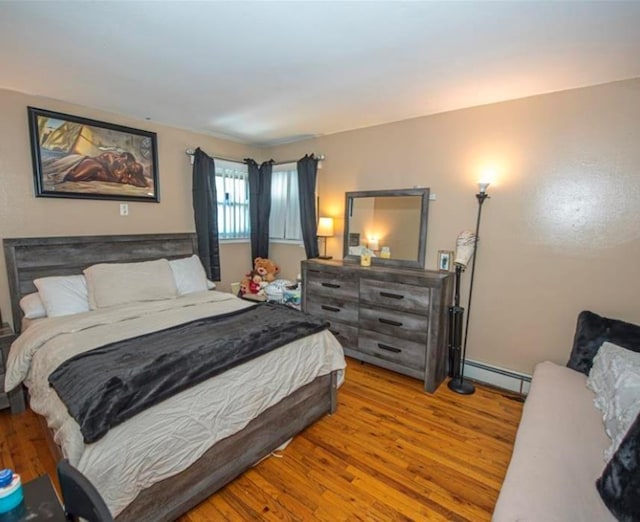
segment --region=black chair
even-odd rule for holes
[[[57,467],[57,471],[62,493],[65,512],[67,519],[75,522],[81,517],[91,522],[113,522],[113,518],[103,499],[90,481],[79,471],[70,464],[66,458],[58,462]]]

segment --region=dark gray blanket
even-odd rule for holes
[[[49,381],[81,428],[86,443],[95,442],[105,435],[108,430],[145,409],[183,390],[290,342],[326,329],[326,323],[303,313],[281,305],[262,303],[236,312],[197,320],[160,331],[106,345],[77,355],[62,363],[49,377]]]

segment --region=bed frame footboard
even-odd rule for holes
[[[254,419],[241,431],[215,444],[199,459],[183,472],[157,483],[145,490],[116,518],[117,522],[149,520],[158,521],[172,521],[223,487],[263,458],[267,456],[286,441],[325,415],[335,412],[337,407],[337,371],[317,378],[270,408]],[[50,450],[57,461],[61,458],[61,452],[54,442],[44,419],[40,417]]]

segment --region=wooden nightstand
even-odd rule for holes
[[[0,409],[11,407],[11,414],[19,413],[25,410],[25,400],[22,385],[8,393],[4,393],[5,368],[6,360],[8,356],[10,347],[17,336],[8,324],[4,323],[0,329],[0,347],[1,351],[0,364]]]

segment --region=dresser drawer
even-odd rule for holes
[[[401,338],[423,343],[426,342],[428,327],[428,321],[427,317],[414,315],[404,312],[385,309],[373,308],[361,305],[360,308],[360,326],[365,329],[374,331]]]
[[[343,299],[350,299],[354,301],[358,300],[358,285],[357,278],[351,276],[345,271],[336,271],[308,269],[306,272],[306,277],[304,282],[307,286],[307,295],[311,294]]]
[[[359,295],[361,302],[408,312],[424,316],[428,315],[431,288],[399,283],[394,283],[364,278],[360,280]]]
[[[368,330],[359,329],[358,348],[359,351],[373,356],[396,364],[419,371],[424,371],[426,363],[426,347],[424,343],[417,343],[410,341]]]
[[[379,266],[361,267],[357,264],[346,261],[313,259],[301,261],[301,269],[303,276],[303,310],[331,323],[331,329],[343,346],[345,354],[355,359],[386,368],[424,381],[424,389],[432,393],[445,378],[448,358],[447,341],[447,308],[451,305],[454,280],[451,273],[391,266]]]
[[[358,317],[358,307],[357,303],[340,299],[336,299],[315,295],[307,299],[305,306],[305,311],[310,314],[316,317],[323,318],[331,322],[336,321],[353,325],[357,325]]]
[[[352,326],[336,321],[329,321],[330,325],[330,330],[343,347],[357,348],[358,344],[358,327]]]

